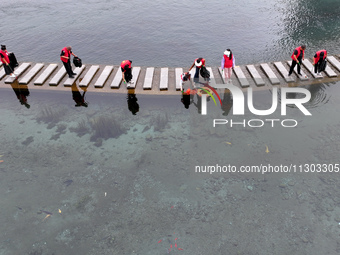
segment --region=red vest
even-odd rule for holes
[[[320,59],[320,55],[323,51],[324,53],[323,60],[326,58],[327,52],[326,50],[319,50],[321,51],[317,51],[316,54],[315,63],[318,63]]]
[[[304,53],[304,50],[301,49],[301,46],[300,46],[296,48],[293,53],[291,57],[293,61],[294,60],[295,60],[294,56],[293,58],[295,50],[299,51],[298,52],[298,55],[297,53],[296,58],[299,58],[300,55]]]
[[[3,56],[4,57],[0,59],[2,60],[1,61],[4,65],[5,63],[3,60],[3,58],[4,58],[9,65],[10,61],[9,59],[7,50],[3,51],[4,50],[0,50],[0,52]]]
[[[224,68],[231,68],[233,65],[233,59],[229,59],[229,57],[225,55],[223,55],[224,59]]]
[[[61,50],[64,51],[65,55],[64,53],[64,57],[70,57],[70,51],[66,48],[68,47],[65,47]],[[67,62],[70,60],[65,58],[64,58],[61,56],[60,58],[62,62],[68,63]]]
[[[121,62],[121,66],[122,70],[126,71],[125,70],[125,68],[124,68],[127,64],[129,69],[130,67],[131,69],[131,62],[129,60],[125,60]]]

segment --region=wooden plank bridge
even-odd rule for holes
[[[128,89],[134,89],[135,93],[140,94],[178,94],[180,87],[180,75],[188,69],[179,67],[175,68],[163,67],[133,67],[132,71],[133,77],[133,84],[124,84],[122,80],[122,74],[120,66],[106,65],[95,65],[85,64],[80,68],[74,68],[75,75],[74,78],[68,78],[64,67],[61,63],[57,64],[53,63],[38,63],[22,62],[15,70],[18,76],[17,80],[11,77],[5,75],[4,68],[0,64],[0,88],[9,87],[9,84],[16,82],[31,89],[62,90],[69,90],[74,83],[81,87],[87,87],[87,91],[126,93]],[[270,89],[274,86],[280,87],[291,86],[301,86],[319,83],[333,82],[340,80],[340,56],[327,56],[328,64],[326,70],[319,75],[313,73],[313,69],[312,60],[305,59],[301,68],[302,75],[297,75],[296,69],[292,76],[288,76],[288,71],[292,61],[287,61],[268,63],[262,63],[255,65],[236,66],[233,70],[232,83],[241,88],[251,87],[260,90],[265,90]],[[217,67],[207,67],[211,74],[211,78],[210,85],[219,84],[224,83],[223,74],[221,69]],[[193,77],[195,70],[194,67],[191,71]]]

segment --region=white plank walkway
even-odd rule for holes
[[[154,73],[154,67],[148,67],[146,70],[146,72],[144,80],[143,89],[152,89],[152,84]]]
[[[65,68],[66,67],[62,66],[61,67],[57,73],[51,80],[49,83],[50,86],[57,86],[62,79],[66,74],[67,73]]]
[[[132,76],[131,83],[128,83],[127,86],[128,89],[132,89],[136,88],[136,86],[139,76],[141,69],[141,67],[133,67],[132,70]]]
[[[243,72],[240,66],[235,66],[233,69],[235,74],[239,81],[241,85],[241,87],[249,87],[249,82]]]
[[[270,80],[271,84],[275,85],[276,84],[280,84],[280,80],[278,78],[275,74],[274,72],[267,63],[263,63],[259,65],[261,66],[261,67],[264,72],[268,78]]]
[[[297,72],[297,64],[294,68],[294,72],[298,77],[300,80],[304,81],[309,80],[308,76],[306,75],[302,69],[302,66],[300,71],[301,75],[300,76]],[[289,68],[291,66],[292,62],[291,60],[287,61],[287,64],[288,62]]]
[[[256,69],[254,65],[246,65],[246,67],[249,73],[250,73],[254,80],[257,86],[261,86],[265,85],[265,82],[264,81]]]
[[[93,78],[99,69],[99,65],[92,65],[79,84],[80,87],[87,87],[90,83]]]
[[[274,62],[274,65],[285,80],[288,84],[290,82],[294,82],[294,81],[293,77],[289,76],[288,75],[289,72],[288,71],[284,66],[283,63],[279,62]]]
[[[29,71],[24,77],[19,80],[19,84],[23,84],[27,85],[39,71],[43,68],[44,64],[42,63],[38,63],[30,70]]]
[[[327,63],[326,67],[324,72],[330,77],[336,77],[339,75],[335,73],[333,69],[331,69],[331,66],[330,68],[329,63]]]
[[[50,64],[43,72],[34,82],[35,85],[43,85],[48,78],[54,71],[57,67],[59,65],[55,64]]]
[[[209,85],[213,87],[216,87],[216,83],[212,68],[211,67],[207,67],[205,68],[209,71],[210,75],[210,78]]]
[[[4,68],[1,68],[0,73],[0,80],[6,75],[5,72]],[[1,62],[1,64],[2,64],[2,63]]]
[[[167,90],[168,88],[168,68],[161,68],[160,83],[160,87],[159,85],[160,90]]]
[[[183,73],[183,68],[175,68],[175,78],[176,86],[176,90],[180,90],[181,88],[181,76]]]
[[[310,72],[311,72],[312,76],[317,79],[323,78],[323,75],[322,74],[318,75],[315,73],[314,72],[314,67],[312,63],[307,59],[306,59],[302,62],[306,69]]]
[[[99,88],[103,88],[104,86],[104,85],[109,77],[113,70],[113,66],[105,66],[104,70],[103,71],[97,80],[94,85],[94,87]]]
[[[83,65],[81,66],[83,67],[78,67],[73,70],[74,73],[76,73],[76,75],[74,75],[74,78],[67,78],[65,82],[64,81],[64,86],[67,87],[71,87],[72,85],[77,79],[81,74],[85,68],[87,66]]]
[[[340,70],[340,62],[333,56],[328,56],[327,58],[328,62],[330,62],[339,72]]]
[[[18,77],[23,73],[30,67],[31,63],[22,63],[17,69],[16,71],[15,69],[15,73],[17,74],[17,78]],[[16,78],[10,77],[8,77],[5,81],[5,83],[12,83],[14,82]]]
[[[113,80],[110,86],[112,88],[119,88],[122,81],[122,72],[120,67],[119,67]]]

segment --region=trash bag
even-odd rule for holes
[[[82,60],[80,58],[76,57],[73,58],[73,65],[74,63],[75,67],[79,67],[79,69],[82,65]]]
[[[10,63],[10,67],[14,70],[14,68],[18,66],[19,65],[16,58],[14,53],[12,52],[8,54],[9,59]]]
[[[326,59],[319,64],[319,69],[318,67],[319,70],[318,71],[319,73],[323,71],[325,71],[327,64],[327,60]]]
[[[210,77],[210,73],[206,68],[205,66],[202,66],[200,70],[200,72],[201,76],[205,79],[209,79]]]

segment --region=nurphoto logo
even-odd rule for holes
[[[286,116],[287,112],[287,105],[294,105],[306,116],[311,116],[312,114],[307,110],[303,104],[308,102],[311,98],[311,94],[310,91],[304,88],[290,87],[283,87],[281,90],[281,96],[280,100],[281,104],[281,116]],[[272,128],[279,121],[283,127],[295,127],[299,123],[294,119],[264,119],[266,120],[258,119],[251,119],[247,121],[245,119],[240,122],[233,122],[232,120],[222,119],[214,119],[213,126],[230,124],[231,127],[237,125],[253,127],[262,127],[266,123],[271,123]],[[232,107],[233,109],[233,115],[241,116],[245,114],[245,97],[243,91],[239,88],[232,84],[216,84],[215,88],[220,88],[229,89],[233,97]],[[278,95],[278,88],[274,87],[272,94],[272,104],[270,108],[265,110],[259,110],[254,107],[253,96],[253,89],[248,87],[247,91],[248,95],[247,100],[247,107],[251,113],[257,116],[267,116],[275,112],[279,104]],[[201,94],[202,99],[201,108],[201,115],[207,115],[207,96],[209,95],[213,100],[216,106],[217,105],[216,101],[212,93],[216,95],[222,106],[222,102],[216,90],[212,87],[208,85],[204,85],[207,86],[199,89],[205,92]],[[301,98],[288,98],[286,95],[290,93],[299,93],[305,95]]]

